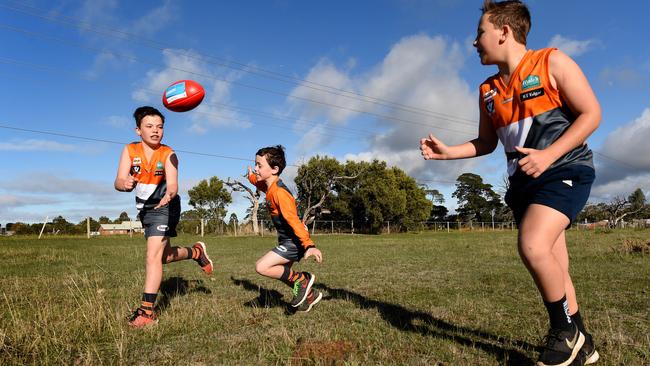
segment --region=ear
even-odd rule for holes
[[[501,28],[501,36],[499,40],[500,45],[501,44],[504,43],[507,39],[509,37],[512,35],[512,31],[509,25],[503,25]]]
[[[273,166],[271,171],[273,175],[278,175],[279,173],[279,166]]]
[[[136,133],[140,136],[142,136],[142,132],[141,132],[140,128],[136,127],[135,129]]]

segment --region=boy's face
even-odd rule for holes
[[[163,137],[164,124],[162,120],[159,116],[153,115],[147,115],[141,120],[140,127],[135,130],[142,139],[142,141],[151,146],[160,145]]]
[[[255,160],[255,167],[254,172],[258,179],[265,181],[278,173],[279,168],[270,166],[267,161],[266,156],[262,156],[256,155]]]
[[[484,14],[481,18],[478,26],[476,38],[473,44],[479,55],[480,60],[483,65],[487,65],[494,64],[499,61],[497,57],[495,57],[502,40],[503,33],[501,29],[495,27],[495,25],[488,20],[490,14]]]

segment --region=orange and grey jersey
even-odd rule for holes
[[[505,150],[509,176],[515,174],[518,167],[518,160],[523,157],[515,150],[515,146],[530,148],[541,150],[551,145],[569,128],[576,118],[563,100],[560,91],[551,85],[549,73],[549,57],[554,48],[535,50],[528,50],[512,75],[507,86],[497,74],[487,79],[480,87],[480,108],[489,118]],[[577,147],[555,161],[550,168],[576,164],[586,165],[593,167],[592,151],[585,144]]]
[[[251,183],[255,185],[257,189],[265,193],[265,198],[269,208],[272,221],[276,229],[278,236],[278,241],[281,243],[285,241],[290,240],[306,249],[315,246],[305,226],[298,217],[295,199],[292,195],[289,190],[280,179],[276,180],[271,186],[267,188],[265,182],[258,182],[257,177],[253,174],[249,174],[248,178]]]
[[[135,142],[127,145],[127,147],[131,162],[131,169],[130,174],[136,178],[138,182],[135,188],[136,198],[136,206],[137,210],[154,208],[165,195],[167,189],[165,171],[165,163],[174,152],[171,148],[165,145],[160,145],[154,152],[149,161],[146,157],[141,142]]]

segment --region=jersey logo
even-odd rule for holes
[[[282,245],[278,245],[276,248],[277,250],[281,252],[285,253],[289,250],[284,246]]]
[[[572,180],[562,180],[563,183],[571,187],[573,186],[573,184]]]
[[[495,97],[497,93],[497,89],[495,88],[490,90],[483,95],[483,101],[486,102],[489,100],[490,100]]]
[[[141,158],[139,157],[134,157],[133,160],[133,165],[137,165],[141,164]]]
[[[520,101],[524,101],[536,98],[544,95],[544,91],[543,87],[538,89],[533,90],[523,93],[520,94]]]
[[[158,161],[156,165],[156,169],[158,170],[162,170],[163,169],[163,165],[162,162]]]
[[[140,174],[141,168],[140,166],[136,165],[134,166],[132,166],[132,171],[136,174]]]
[[[495,110],[494,104],[494,100],[492,99],[486,103],[486,109],[489,114],[493,114]]]
[[[159,231],[164,232],[168,230],[168,226],[166,225],[159,225],[155,228]]]
[[[522,90],[526,90],[532,88],[537,87],[541,85],[539,76],[533,75],[529,75],[522,83]]]

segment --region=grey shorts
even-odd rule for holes
[[[153,236],[177,237],[176,228],[180,218],[180,200],[175,198],[168,205],[155,209],[141,209],[138,216],[143,226],[145,238]]]
[[[293,241],[288,240],[279,243],[272,251],[273,252],[288,260],[295,262],[299,262],[303,258],[305,253],[305,249],[299,244],[294,243]]]

